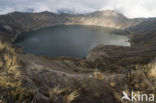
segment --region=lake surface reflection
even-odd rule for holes
[[[43,56],[53,57],[66,56],[77,57],[81,58],[86,56],[88,51],[94,47],[99,44],[111,45],[115,45],[130,46],[130,43],[126,41],[128,41],[128,37],[122,33],[122,35],[114,33],[110,29],[106,28],[99,27],[93,26],[76,26],[73,25],[69,26],[62,25],[58,26],[55,26],[38,30],[30,32],[24,33],[23,33],[16,39],[15,44],[19,45],[23,47],[23,52],[28,53],[32,53],[36,55]]]

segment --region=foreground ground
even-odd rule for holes
[[[81,103],[121,103],[122,93],[124,91],[128,93],[131,91],[137,92],[140,91],[147,94],[155,93],[156,81],[156,65],[154,60],[150,63],[146,65],[136,65],[125,67],[118,64],[118,68],[112,65],[115,69],[111,69],[111,66],[106,68],[105,69],[105,65],[97,65],[101,62],[99,58],[93,60],[91,53],[86,59],[82,60],[73,58],[63,57],[55,59],[49,59],[45,57],[37,57],[33,55],[27,54],[21,54],[9,44],[0,42],[0,50],[1,54],[0,65],[1,72],[0,73],[0,89],[1,93],[0,98],[2,103]],[[122,101],[122,103],[130,103],[127,101]],[[89,66],[89,62],[93,64],[93,66]],[[98,59],[98,62],[94,61]],[[93,67],[96,65],[96,68]]]

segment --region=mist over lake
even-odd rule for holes
[[[114,32],[113,30],[106,28],[94,26],[87,26],[69,25],[71,26],[63,25],[58,25],[60,26],[55,26],[42,29],[30,32],[20,34],[17,38],[15,42],[15,43],[23,48],[23,52],[28,53],[29,53],[41,56],[56,57],[65,56],[76,57],[81,58],[86,56],[89,50],[100,44],[109,45],[115,45],[130,46],[130,43],[128,42],[128,38],[126,34],[118,32]]]

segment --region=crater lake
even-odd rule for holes
[[[29,53],[34,54],[40,56],[56,57],[65,56],[75,57],[82,58],[86,56],[89,50],[100,44],[109,45],[113,45],[130,46],[130,44],[128,41],[129,39],[127,35],[128,34],[123,31],[107,28],[95,26],[90,26],[70,25],[60,25],[58,26],[54,26],[46,28],[41,29],[34,31],[22,33],[18,36],[15,42],[16,45],[18,45],[23,48],[23,52],[25,53]]]

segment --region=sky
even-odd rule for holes
[[[0,15],[5,14],[16,11],[25,12],[36,12],[49,11],[57,13],[59,13],[63,11],[67,13],[67,12],[74,13],[88,13],[101,10],[114,10],[130,18],[149,17],[156,17],[156,0],[0,0]]]

